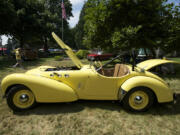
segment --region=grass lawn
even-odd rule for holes
[[[180,62],[180,58],[171,58],[172,60]]]
[[[13,113],[8,107],[4,99],[0,98],[0,135],[4,134],[9,135],[20,135],[24,134],[37,135],[83,135],[87,134],[98,135],[104,134],[105,135],[136,134],[155,135],[159,134],[168,135],[172,134],[175,135],[180,135],[180,97],[179,95],[177,103],[173,105],[161,104],[157,104],[152,107],[148,112],[140,113],[134,113],[126,112],[121,106],[118,102],[104,101],[78,101],[71,103],[44,104],[39,104],[36,108],[29,110],[25,112],[17,113]],[[68,65],[72,65],[71,60],[56,61],[52,58],[42,58],[36,61],[30,61],[24,62],[25,69],[17,68],[12,68],[12,65],[16,62],[11,60],[0,57],[0,82],[3,77],[9,74],[16,72],[23,72],[41,65],[50,65],[55,66]],[[180,93],[180,71],[179,69],[176,75],[166,77],[165,79],[170,85],[172,89],[178,93]],[[179,61],[180,59],[173,59]],[[179,66],[176,67],[178,70]],[[86,63],[88,61],[83,61]]]

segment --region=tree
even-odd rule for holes
[[[168,0],[158,0],[154,1],[150,0],[138,0],[134,1],[126,0],[115,0],[111,1],[103,0],[88,0],[86,4],[84,20],[85,20],[84,26],[85,34],[83,40],[84,45],[92,47],[100,47],[104,49],[108,49],[114,50],[136,48],[150,48],[155,55],[153,49],[159,47],[164,47],[164,40],[168,34],[167,27],[169,31],[169,26],[167,17],[173,16],[172,15],[169,10],[172,5],[170,4],[167,5],[166,2]]]
[[[35,42],[39,43],[44,44],[44,47],[46,51],[48,47],[47,48],[48,41],[52,40],[51,39],[51,32],[54,31],[59,34],[61,34],[62,29],[61,28],[61,20],[62,22],[61,13],[61,9],[60,0],[10,0],[4,1],[1,0],[0,7],[0,16],[1,18],[5,18],[4,20],[0,22],[1,25],[0,34],[6,34],[10,35],[14,38],[20,43],[20,47],[23,47],[25,43],[34,44]],[[65,3],[67,16],[68,20],[71,15],[72,17],[72,4],[68,1],[70,0],[66,0]],[[68,34],[65,38],[65,40],[69,41],[70,29],[66,20],[64,20],[64,32]]]
[[[42,11],[42,7],[40,2],[37,0],[14,0],[13,3],[16,16],[16,22],[12,25],[12,29],[9,32],[10,36],[11,35],[19,41],[20,45],[20,47],[23,47],[26,40],[29,40],[31,37],[36,35],[37,32],[38,34],[39,19],[38,21],[39,16],[39,12]]]
[[[14,49],[16,45],[16,41],[14,39],[10,38],[9,37],[7,43],[6,48],[10,51]]]
[[[0,24],[0,35],[5,34],[9,34],[12,28],[14,23],[18,20],[16,20],[16,15],[15,8],[13,2],[13,0],[0,0],[0,15],[1,19]]]
[[[180,5],[178,6],[173,7],[175,8],[171,8],[175,5],[170,5],[172,6],[168,7],[170,14],[170,15],[165,18],[167,23],[168,23],[168,27],[169,26],[167,30],[168,33],[165,39],[164,38],[164,43],[165,45],[164,50],[167,52],[177,50],[175,51],[180,51],[180,45],[179,47],[180,41],[180,12],[179,8],[180,10]]]
[[[59,0],[44,0],[43,3],[44,7],[44,11],[41,15],[40,37],[42,40],[44,44],[44,49],[46,52],[48,48],[47,43],[48,45],[48,41],[51,41],[52,43],[51,32],[53,31],[57,33],[59,35],[61,35],[62,31],[62,25],[61,27],[62,21],[62,16],[61,5],[61,1]],[[69,42],[70,36],[71,38],[70,28],[69,28],[67,20],[63,19],[63,28],[64,33],[66,36],[64,38],[65,41]],[[66,10],[66,15],[68,20],[72,15],[72,5],[69,0],[68,0],[64,1],[64,2]]]
[[[0,48],[2,45],[2,37],[0,35]]]
[[[84,44],[83,46],[84,29],[85,20],[84,20],[86,4],[85,3],[82,9],[80,14],[78,23],[73,30],[74,32],[74,38],[76,45],[79,49],[82,48],[80,49],[86,48]]]
[[[37,33],[38,33],[39,19],[39,13],[42,12],[43,7],[42,6],[41,2],[38,0],[9,0],[5,1],[1,1],[3,2],[0,4],[2,7],[0,10],[1,10],[0,17],[6,19],[2,19],[1,34],[7,34],[12,36],[17,39],[20,43],[20,47],[23,47],[26,40],[28,40]]]

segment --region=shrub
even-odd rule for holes
[[[62,56],[56,56],[53,58],[57,61],[59,61],[63,60],[63,57]]]
[[[78,50],[80,51],[76,52],[76,56],[80,59],[86,58],[89,52],[87,51],[89,50]]]

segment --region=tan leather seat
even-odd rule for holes
[[[116,64],[114,69],[114,73],[113,77],[117,77],[119,72],[120,64]]]
[[[120,77],[125,75],[129,73],[129,70],[126,65],[122,64],[116,64],[115,67],[114,71],[114,75],[112,76],[116,77]]]

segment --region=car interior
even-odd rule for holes
[[[100,74],[104,76],[113,77],[121,77],[126,75],[130,72],[128,67],[124,64],[116,64],[114,68],[102,68],[97,72]]]

